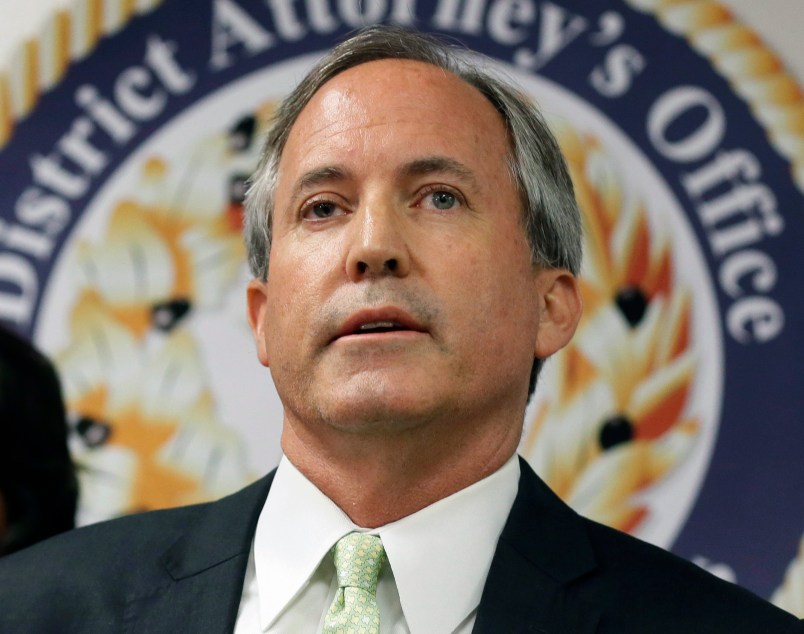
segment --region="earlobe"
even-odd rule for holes
[[[266,319],[268,304],[267,283],[258,279],[254,279],[249,282],[247,289],[247,317],[252,331],[256,346],[258,358],[261,364],[267,367],[270,367],[267,345],[267,319]]]
[[[574,334],[582,314],[583,304],[577,280],[569,271],[562,269],[545,269],[540,272],[537,282],[541,308],[539,326],[536,343],[535,356],[541,359],[546,359],[569,343]]]

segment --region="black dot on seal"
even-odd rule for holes
[[[230,149],[234,152],[243,152],[249,148],[254,138],[257,125],[256,117],[249,115],[239,120],[228,132],[228,144]]]
[[[632,327],[636,326],[643,318],[647,309],[648,304],[648,300],[644,293],[638,287],[632,286],[628,286],[618,292],[615,299],[615,303],[625,318]]]
[[[109,424],[103,421],[99,421],[88,417],[80,417],[75,426],[76,430],[88,447],[92,448],[101,446],[106,443],[111,433],[111,428]]]
[[[603,450],[607,450],[620,444],[631,441],[634,436],[634,427],[631,421],[625,415],[617,415],[605,420],[601,427],[599,439],[600,445]]]
[[[230,178],[228,191],[230,203],[240,205],[244,203],[246,193],[248,186],[248,175],[244,174],[235,174]]]
[[[151,314],[151,322],[154,327],[163,332],[169,332],[188,314],[192,307],[191,301],[183,298],[179,298],[156,304],[152,307]]]

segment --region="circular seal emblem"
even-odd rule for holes
[[[321,53],[359,26],[386,21],[442,34],[481,54],[476,61],[512,78],[546,113],[567,157],[585,224],[584,318],[573,342],[547,364],[526,416],[520,452],[555,491],[582,514],[668,548],[795,611],[804,612],[804,563],[795,557],[804,527],[802,447],[802,307],[793,272],[803,235],[804,140],[802,91],[760,39],[715,2],[532,0],[314,0],[294,1],[218,0],[132,4],[121,0],[55,13],[35,42],[24,47],[0,78],[0,319],[32,338],[54,358],[62,376],[70,417],[70,444],[81,471],[83,524],[129,512],[211,499],[246,484],[278,463],[282,406],[255,358],[242,304],[247,273],[240,234],[244,191],[259,154],[261,134],[273,109]]]

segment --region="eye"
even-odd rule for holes
[[[445,210],[453,207],[457,203],[456,198],[452,193],[445,191],[440,191],[432,193],[430,196],[433,206],[439,209]]]
[[[422,207],[442,211],[447,211],[464,204],[464,200],[457,192],[438,186],[424,191],[419,204]]]
[[[345,212],[337,203],[327,200],[313,200],[305,205],[302,210],[302,217],[306,220],[310,220],[314,221],[321,220],[325,220],[337,216],[343,215]]]

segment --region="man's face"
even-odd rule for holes
[[[521,415],[526,402],[529,372],[535,354],[554,352],[554,337],[539,332],[552,286],[569,275],[534,269],[523,228],[520,199],[505,165],[509,148],[503,119],[479,92],[453,75],[428,65],[403,59],[367,63],[343,72],[319,90],[295,122],[280,161],[273,222],[273,238],[267,282],[252,281],[249,291],[249,313],[263,364],[269,365],[289,424],[320,425],[353,430],[398,430],[445,419],[466,425],[501,416]]]

